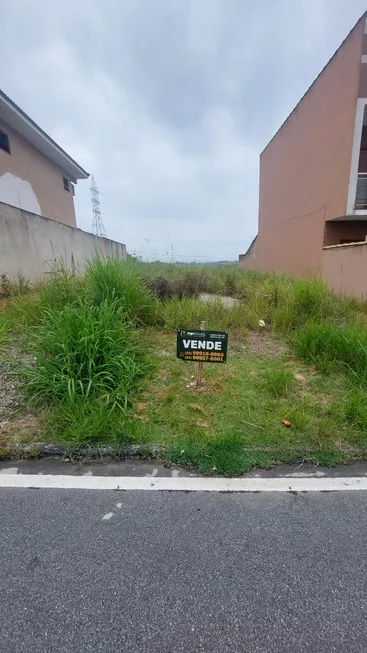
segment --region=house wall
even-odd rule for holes
[[[2,203],[0,203],[0,274],[5,274],[10,277],[16,277],[20,272],[28,279],[40,279],[43,275],[62,262],[63,266],[70,269],[74,264],[82,271],[87,260],[91,259],[96,252],[107,258],[126,259],[126,245],[105,238],[101,238],[83,231]]]
[[[360,299],[367,300],[367,243],[358,243],[356,244],[344,245],[325,247],[322,252],[322,260],[323,276],[326,283],[333,291]]]
[[[8,135],[11,153],[9,154],[0,148],[0,201],[49,218],[56,221],[72,226],[76,226],[73,194],[64,189],[63,178],[65,173],[21,136],[0,119],[0,128]]]
[[[321,267],[322,249],[324,242],[324,220],[346,215],[346,211],[357,99],[360,73],[364,26],[364,17],[359,22],[263,152],[260,159],[259,232],[256,245],[256,267],[245,260],[242,265],[268,271],[275,271],[299,274],[316,273]]]

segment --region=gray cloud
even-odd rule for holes
[[[234,258],[247,247],[257,229],[258,155],[365,9],[363,0],[353,0],[346,6],[345,0],[264,0],[258,4],[237,0],[104,0],[64,0],[62,7],[54,0],[7,0],[2,10],[2,22],[5,26],[0,44],[0,55],[9,63],[1,69],[0,86],[95,177],[101,191],[102,212],[109,237],[126,242],[130,251],[146,252],[150,256],[165,256],[173,242],[175,254],[183,257]],[[92,222],[88,181],[77,186],[76,208],[79,227],[89,230]]]

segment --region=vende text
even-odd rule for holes
[[[190,349],[188,348],[195,349],[212,350],[221,351],[222,349],[222,342],[218,341],[214,342],[213,341],[197,340],[187,340],[183,339],[183,344],[185,349]]]

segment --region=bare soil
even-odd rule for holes
[[[20,356],[16,349],[12,348],[10,352],[9,361],[0,360],[0,442],[8,442],[13,439],[19,441],[23,436],[28,439],[37,436],[40,430],[40,421],[34,413],[30,413],[23,404],[19,389],[19,381],[18,377],[12,374],[14,367],[14,362],[20,360]],[[30,363],[33,359],[22,356],[22,362],[26,363]]]
[[[288,348],[285,342],[279,339],[273,334],[270,332],[258,332],[252,331],[249,332],[247,344],[248,345],[249,353],[269,359],[282,357],[288,353]]]

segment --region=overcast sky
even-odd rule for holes
[[[149,258],[199,260],[234,259],[246,249],[257,231],[258,190],[258,160],[261,151],[367,7],[365,0],[190,0],[62,0],[1,0],[0,87],[97,180],[104,223],[108,237],[126,243],[129,250]],[[89,181],[81,181],[76,188],[76,208],[78,227],[91,231],[92,219]]]

